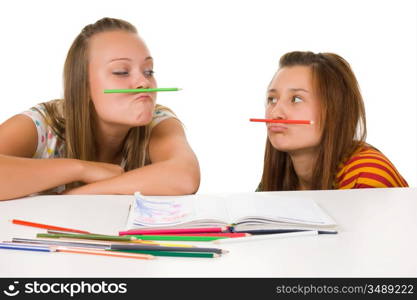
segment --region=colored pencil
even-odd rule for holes
[[[159,242],[148,240],[150,241],[135,240],[131,240],[133,241],[117,241],[117,243],[136,244],[146,244],[155,245],[166,246],[185,247],[195,247],[192,245],[187,244],[169,243]],[[83,239],[83,242],[92,242],[94,243],[99,242],[105,244],[110,244],[109,241],[104,241],[106,240],[101,241],[97,240],[93,240]],[[58,239],[71,242],[75,242],[80,241],[80,239],[66,238],[60,238]]]
[[[35,237],[42,238],[64,238],[85,239],[95,240],[114,241],[132,241],[137,240],[137,238],[132,236],[115,236],[105,235],[83,234],[67,234],[63,233],[59,234],[44,234],[40,233]]]
[[[104,93],[139,93],[154,92],[173,91],[177,91],[182,90],[179,88],[150,88],[146,89],[108,89],[104,90]]]
[[[13,238],[12,241],[14,243],[23,243],[37,245],[57,246],[78,247],[101,249],[110,248],[110,244],[92,243],[75,242],[63,241],[56,240],[50,239],[45,240],[43,239],[31,239]]]
[[[13,219],[12,222],[14,224],[22,225],[27,226],[41,228],[45,229],[58,230],[66,232],[72,232],[76,233],[89,234],[89,233],[90,232],[81,230],[68,228],[55,226],[51,225],[43,224],[32,222],[17,219]]]
[[[84,254],[95,255],[104,256],[119,257],[124,258],[145,259],[152,259],[156,258],[152,255],[148,254],[130,253],[132,254],[127,253],[113,252],[101,250],[96,250],[80,249],[74,248],[60,247],[53,249],[58,252],[72,253],[79,254]]]
[[[90,242],[83,242],[88,240],[84,240],[81,242],[76,239],[70,239],[62,238],[57,240],[51,239],[31,239],[13,238],[12,241],[14,243],[24,243],[36,245],[60,246],[75,247],[91,248],[96,249],[109,249],[112,243],[93,240]],[[163,243],[154,243],[146,241],[145,243],[151,245],[163,246],[172,247],[185,247],[192,248],[196,246],[192,245],[177,244]],[[138,241],[134,241],[129,243],[135,244]],[[117,243],[121,243],[120,241]]]
[[[127,237],[131,236],[136,238],[137,239],[145,241],[147,240],[158,241],[195,241],[206,242],[215,240],[220,239],[227,239],[230,237],[220,236],[189,236],[167,235],[126,235],[122,237]]]
[[[229,251],[221,249],[217,248],[210,248],[196,247],[192,248],[192,250],[188,247],[170,247],[151,245],[147,245],[121,244],[112,244],[110,248],[112,250],[135,250],[158,251],[163,251],[186,252],[205,252],[221,254],[227,253]]]
[[[257,229],[253,230],[240,230],[242,231],[237,230],[235,231],[236,233],[243,232],[248,233],[252,235],[274,234],[277,233],[288,233],[293,232],[308,231],[315,230],[313,229]],[[318,234],[337,234],[337,230],[318,230]]]
[[[287,238],[291,237],[306,236],[311,236],[316,235],[319,233],[315,230],[311,231],[306,231],[294,232],[286,233],[270,234],[258,235],[254,235],[247,237],[236,238],[232,239],[222,240],[217,240],[213,241],[213,243],[218,244],[222,244],[238,242],[244,242],[255,241],[273,239]]]
[[[224,227],[209,227],[203,228],[205,227],[197,228],[178,228],[172,229],[174,228],[168,229],[170,228],[164,229],[133,229],[125,231],[121,231],[120,230],[119,235],[128,235],[151,234],[149,235],[158,234],[168,234],[191,233],[221,233],[228,232],[228,227],[226,226]]]
[[[170,234],[152,234],[152,236],[164,236],[183,237],[188,237],[186,236],[195,237],[226,237],[233,238],[249,236],[252,234],[244,232],[240,232],[238,233],[198,233]],[[139,238],[142,236],[148,236],[145,234],[142,235],[140,234],[133,235]]]
[[[11,243],[0,243],[0,249],[20,250],[29,251],[49,252],[53,251],[47,246],[43,246],[27,245],[22,245]]]
[[[156,256],[161,256],[182,257],[191,257],[210,258],[216,258],[220,256],[219,254],[215,253],[194,252],[181,252],[165,251],[161,251],[141,250],[107,250],[110,251],[114,251],[132,253],[137,253],[148,254]]]
[[[251,118],[250,121],[253,122],[261,122],[274,123],[278,123],[295,124],[314,124],[314,121],[306,120],[292,120],[274,119],[259,119]]]
[[[234,238],[241,237],[250,236],[250,233],[242,232],[238,232],[240,233],[194,233],[174,234],[152,234],[152,236],[174,236],[181,237],[185,236],[198,237],[202,236],[205,237],[225,237]],[[139,238],[145,235],[133,235]]]

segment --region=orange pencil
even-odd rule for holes
[[[118,252],[114,252],[103,250],[95,250],[80,248],[55,247],[53,251],[60,252],[69,253],[82,254],[86,254],[104,256],[108,256],[125,258],[144,259],[152,259],[156,258],[152,255],[146,254],[135,254]]]
[[[41,228],[51,230],[56,230],[68,232],[73,232],[77,233],[90,234],[90,232],[81,230],[67,228],[50,225],[43,224],[26,221],[22,220],[14,219],[13,218],[12,223],[15,224],[27,226]]]
[[[292,120],[274,119],[259,119],[251,118],[250,121],[253,122],[260,122],[273,123],[277,123],[296,124],[307,124],[309,125],[314,124],[314,121],[306,120]]]

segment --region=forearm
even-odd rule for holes
[[[61,185],[80,180],[81,167],[76,160],[70,159],[36,159],[16,157],[12,156],[0,155],[0,200],[12,199],[22,197],[34,193],[42,191]]]
[[[145,195],[182,195],[195,193],[198,189],[200,182],[200,173],[198,163],[194,160],[187,163],[183,161],[171,160],[159,162],[127,172],[119,176],[82,186],[69,192],[69,194],[132,194],[138,190]]]

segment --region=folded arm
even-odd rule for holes
[[[178,120],[171,118],[163,121],[156,126],[152,131],[149,144],[149,151],[151,164],[122,174],[112,178],[85,185],[66,192],[65,194],[133,194],[136,190],[146,195],[175,195],[192,194],[197,192],[200,182],[200,173],[198,161],[194,153],[188,143],[182,126]]]

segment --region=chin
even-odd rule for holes
[[[153,117],[153,113],[152,112],[150,113],[142,113],[135,118],[136,119],[132,121],[132,125],[135,126],[143,126],[147,125],[152,122]]]

